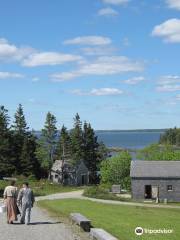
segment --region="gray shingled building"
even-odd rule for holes
[[[147,161],[137,160],[131,162],[131,170],[130,174],[131,178],[131,183],[132,195],[133,199],[140,199],[138,200],[147,199],[157,199],[157,198],[161,201],[165,200],[169,201],[180,202],[180,161]]]
[[[89,173],[88,169],[84,163],[83,161],[79,162],[76,166],[72,165],[71,160],[64,160],[66,161],[60,160],[56,160],[52,167],[51,172],[51,176],[50,176],[52,181],[58,183],[66,185],[78,185],[76,186],[87,185],[89,182]]]

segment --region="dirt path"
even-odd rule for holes
[[[23,225],[16,222],[15,223],[11,225],[6,223],[6,214],[0,214],[0,239],[15,240],[83,240],[88,239],[87,237],[83,236],[83,233],[80,233],[80,238],[78,231],[74,232],[74,227],[71,225],[67,225],[54,218],[50,217],[46,212],[36,207],[34,207],[32,213],[32,215],[31,224],[27,226],[28,225]]]
[[[94,202],[98,202],[108,204],[123,205],[136,206],[145,207],[162,208],[179,209],[180,209],[180,206],[164,204],[155,204],[141,203],[121,201],[109,200],[98,199],[94,198],[90,198],[82,196],[83,192],[83,190],[78,190],[80,191],[76,191],[65,193],[61,193],[49,195],[48,196],[38,197],[36,199],[37,201],[42,200],[47,200],[62,199],[66,199],[70,198],[79,199],[89,200]]]
[[[0,231],[1,239],[15,240],[19,239],[20,240],[42,240],[40,239],[46,240],[55,239],[53,240],[60,239],[66,239],[66,234],[71,236],[71,232],[67,231],[66,232],[65,225],[57,221],[55,221],[49,218],[44,212],[39,209],[35,207],[33,210],[32,219],[32,224],[27,226],[16,223],[12,225],[10,225],[6,224],[6,219],[5,214],[1,214],[0,217]],[[71,239],[68,236],[67,239]]]

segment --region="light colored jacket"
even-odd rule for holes
[[[33,206],[33,205],[35,201],[33,191],[29,188],[22,188],[19,192],[17,201],[18,203],[18,205],[26,205]]]
[[[7,186],[4,191],[4,195],[3,193],[5,199],[8,197],[12,197],[17,198],[17,192],[18,194],[17,187],[13,186]]]

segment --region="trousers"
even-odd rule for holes
[[[21,211],[22,209],[20,222],[22,223],[29,224],[30,223],[31,213],[31,204],[25,203],[23,203],[22,206]]]

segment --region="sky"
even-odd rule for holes
[[[24,110],[29,127],[38,130],[42,129],[48,110],[57,117],[57,127],[60,128],[64,124],[67,128],[71,128],[73,124],[73,118],[78,111],[82,121],[90,122],[94,128],[107,130],[114,129],[144,129],[180,127],[180,0],[60,0],[33,0],[29,1],[19,0],[0,0],[0,105],[4,105],[8,110],[12,121],[19,102],[23,105]]]

